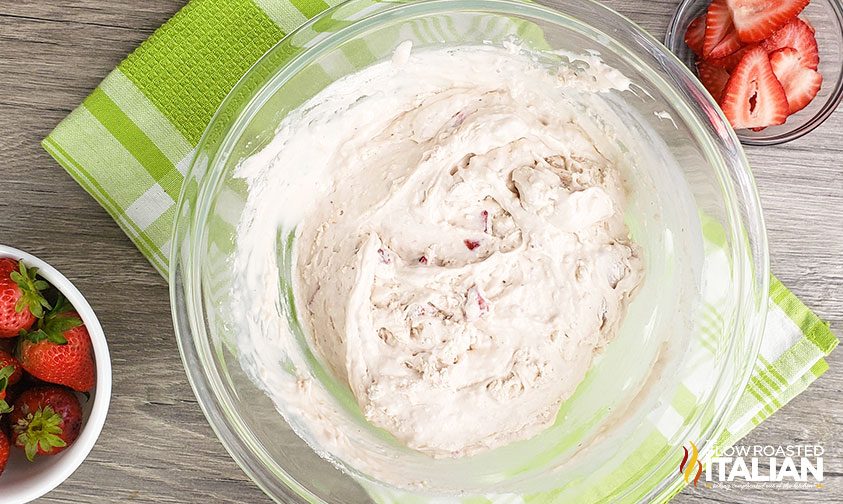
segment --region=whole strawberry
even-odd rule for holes
[[[36,329],[22,335],[19,344],[18,358],[24,370],[36,378],[50,383],[64,385],[80,392],[88,392],[94,387],[96,378],[92,346],[88,331],[71,304],[60,294],[56,304],[39,322]]]
[[[6,435],[1,428],[0,431],[0,476],[4,472],[9,456],[10,448],[10,444],[9,440]]]
[[[22,261],[15,261],[9,258],[0,258],[0,338],[10,338],[18,336],[21,330],[27,330],[32,326],[36,319],[43,316],[45,308],[50,310],[50,305],[40,292],[50,287],[47,282],[37,278],[37,268],[27,268]]]
[[[32,462],[36,455],[53,455],[62,451],[73,443],[80,433],[82,424],[82,412],[80,403],[74,394],[65,388],[56,386],[42,386],[30,389],[22,393],[14,403],[14,410],[9,416],[12,438],[12,444],[23,449],[28,459]]]

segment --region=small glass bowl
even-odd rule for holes
[[[770,127],[758,132],[747,130],[737,131],[737,136],[744,145],[773,145],[785,143],[802,137],[821,125],[835,110],[843,97],[843,2],[839,0],[813,0],[799,16],[808,21],[815,29],[819,50],[820,62],[818,70],[823,76],[822,88],[816,98],[804,109],[789,117],[784,125]],[[684,0],[677,9],[669,26],[665,41],[665,45],[696,74],[696,56],[684,42],[685,34],[690,23],[698,16],[704,13],[711,1],[707,0]]]

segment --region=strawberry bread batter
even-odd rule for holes
[[[643,260],[624,223],[625,191],[620,166],[623,156],[606,131],[596,127],[566,90],[607,88],[616,75],[593,64],[554,73],[515,51],[489,47],[471,47],[414,53],[404,44],[392,59],[329,86],[293,121],[284,121],[273,144],[242,165],[238,174],[250,183],[247,219],[239,225],[238,257],[247,285],[252,271],[272,273],[278,229],[294,236],[289,280],[298,317],[310,346],[335,376],[349,387],[366,419],[411,448],[439,457],[459,457],[531,437],[552,424],[561,403],[573,393],[601,349],[615,337],[629,302],[643,278]],[[268,303],[253,302],[251,327],[271,341],[282,326],[269,324],[279,294],[267,286]]]

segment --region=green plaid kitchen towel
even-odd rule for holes
[[[91,196],[102,205],[161,274],[166,276],[175,205],[193,150],[219,104],[245,71],[268,49],[303,22],[341,0],[192,0],[125,60],[42,142],[44,147]],[[734,443],[802,391],[829,368],[824,359],[839,343],[828,327],[779,282],[772,279],[767,326],[755,372],[732,417],[720,447]]]

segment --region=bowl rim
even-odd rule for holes
[[[36,484],[12,495],[4,494],[4,501],[11,504],[28,502],[44,495],[57,487],[71,476],[87,457],[98,440],[104,425],[109,410],[112,387],[112,367],[106,338],[98,318],[86,299],[70,280],[47,262],[31,254],[9,246],[0,245],[0,257],[21,260],[29,267],[37,267],[39,274],[65,296],[79,314],[89,332],[95,358],[97,382],[93,395],[93,404],[89,415],[76,441],[68,448],[54,457],[60,458],[55,465],[40,475]]]
[[[741,129],[735,132],[742,144],[750,146],[765,146],[785,144],[799,139],[811,133],[825,122],[837,109],[843,99],[843,64],[841,64],[835,86],[829,98],[817,113],[798,126],[774,135],[758,137],[745,135]],[[664,40],[664,44],[675,57],[676,50],[685,45],[684,38],[684,33],[687,27],[682,25],[681,21],[685,16],[690,17],[688,10],[697,10],[698,4],[705,2],[710,3],[710,0],[682,0],[674,12],[668,26]],[[828,4],[834,13],[834,17],[839,31],[843,34],[843,0],[821,0]],[[692,74],[697,78],[696,70],[689,68]]]
[[[197,257],[193,244],[202,230],[196,228],[194,208],[188,208],[187,192],[199,192],[194,198],[200,201],[207,196],[207,168],[214,165],[217,154],[203,158],[200,154],[223,118],[226,107],[234,105],[235,99],[255,69],[281,46],[349,4],[363,3],[369,0],[355,0],[326,9],[277,42],[244,74],[220,105],[201,137],[185,178],[201,173],[199,190],[183,185],[179,198],[171,241],[169,278],[173,319],[179,347],[188,378],[200,405],[220,442],[247,475],[271,498],[278,499],[268,488],[273,485],[256,472],[257,461],[238,453],[238,449],[253,450],[256,441],[240,439],[239,430],[224,417],[225,426],[217,424],[214,419],[221,416],[226,409],[223,399],[212,393],[203,399],[202,394],[211,392],[211,383],[215,380],[202,366],[196,343],[196,321],[185,305],[200,297],[196,288],[192,296],[183,292],[182,277],[189,276],[196,267]],[[747,332],[748,350],[752,358],[737,381],[742,391],[751,377],[752,366],[759,351],[766,315],[769,280],[769,257],[766,234],[759,196],[745,155],[733,130],[727,127],[723,137],[736,152],[737,160],[723,175],[730,177],[729,184],[735,184],[729,197],[737,199],[751,211],[748,222],[738,221],[739,232],[755,232],[756,246],[746,250],[748,266],[752,271],[748,278],[738,279],[745,295],[740,301],[739,309],[743,325],[734,325]],[[370,10],[349,25],[417,4],[460,4],[453,11],[472,9],[494,10],[496,4],[526,10],[526,14],[549,13],[557,16],[565,14],[555,7],[518,0],[463,0],[456,2],[441,0],[383,0],[374,2],[382,10]],[[661,52],[683,77],[694,77],[689,69],[647,31],[621,14],[594,0],[577,0],[606,11],[628,23],[635,33]],[[280,467],[283,495],[312,502],[324,502]],[[647,499],[666,499],[683,488],[681,477],[673,476],[662,480],[648,490]],[[322,40],[291,57],[278,68],[278,72],[297,65],[308,55],[322,49],[349,26],[345,26],[326,39]],[[734,410],[740,395],[736,394],[722,405],[710,434],[709,451],[717,436],[726,428],[725,415]],[[255,104],[256,93],[240,108],[236,109],[232,123],[240,121]],[[689,81],[712,106],[716,105],[695,77]],[[192,242],[182,251],[181,234],[189,235]],[[718,107],[713,111],[721,123],[728,124]],[[734,353],[735,345],[729,344],[728,353]],[[253,459],[261,459],[261,454],[251,454]],[[221,143],[225,145],[231,131]],[[739,203],[731,202],[736,209]]]

